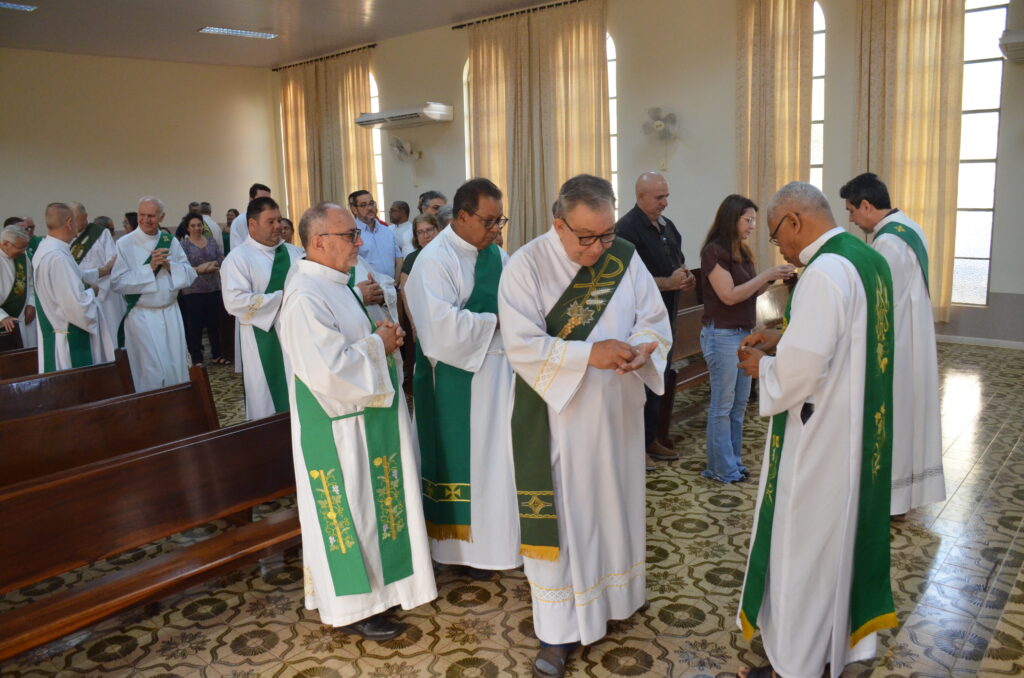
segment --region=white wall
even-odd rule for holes
[[[0,101],[4,101],[0,125],[0,216],[33,216],[40,233],[45,231],[42,218],[46,203],[57,201],[83,201],[91,216],[110,215],[119,229],[123,212],[135,210],[139,196],[154,193],[168,205],[165,225],[176,226],[191,200],[210,200],[218,222],[229,207],[245,210],[248,186],[255,181],[281,187],[274,101],[277,78],[267,69],[223,67],[18,50],[0,49]]]

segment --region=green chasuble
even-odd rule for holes
[[[289,406],[287,387],[282,350],[278,336],[274,327],[268,331],[252,326],[264,375],[269,389],[276,413],[287,411]],[[287,246],[282,242],[275,251],[269,283],[264,293],[269,294],[282,290],[291,264],[291,259]]]
[[[27,299],[28,257],[24,252],[13,259],[15,270],[14,280],[10,291],[0,306],[11,318],[18,318],[24,309]]]
[[[438,540],[451,539],[472,541],[471,519],[470,444],[472,373],[438,361],[433,369],[416,343],[416,373],[413,384],[421,455],[424,511],[428,535]],[[475,313],[497,313],[497,293],[502,267],[500,248],[493,244],[478,253],[474,271],[474,286],[464,308]]]
[[[43,239],[43,237],[37,236],[32,236],[29,241],[29,244],[26,250],[26,253],[30,261],[33,259],[36,251]]]
[[[912,227],[896,222],[889,222],[874,234],[874,238],[884,235],[893,235],[904,241],[915,254],[924,278],[925,287],[930,293],[929,284],[929,269],[927,249],[918,233]]]
[[[70,244],[71,253],[76,263],[81,263],[84,258],[102,235],[105,229],[101,226],[91,222]]]
[[[295,376],[295,406],[301,429],[300,436],[302,451],[316,507],[335,595],[340,596],[369,593],[371,588],[350,507],[345,480],[342,473],[333,430],[333,422],[363,416],[364,422],[366,457],[372,486],[384,585],[390,584],[413,574],[411,548],[406,520],[405,483],[402,466],[398,413],[400,395],[393,356],[387,356],[390,379],[395,393],[389,408],[369,407],[353,413],[331,418],[324,410],[306,384]],[[354,295],[365,313],[365,308],[353,290]],[[353,454],[353,450],[342,450],[342,454]],[[376,328],[367,314],[371,328]]]
[[[521,554],[530,558],[556,561],[559,557],[558,531],[551,471],[551,446],[548,408],[542,397],[517,375],[515,382],[515,397],[512,418],[512,441],[521,532]],[[546,316],[546,330],[549,335],[565,341],[585,341],[602,316],[625,274],[635,250],[632,244],[619,237],[593,266],[580,268],[573,280]]]
[[[117,336],[117,348],[125,348],[125,322],[129,314],[138,302],[141,296],[140,294],[125,294],[126,310],[119,325]],[[154,249],[166,249],[170,247],[172,238],[171,234],[167,231],[161,230],[158,240]],[[152,256],[151,254],[143,263],[144,265],[150,263]],[[158,274],[154,271],[154,277]]]
[[[897,626],[890,581],[890,515],[892,432],[892,400],[894,329],[891,274],[884,258],[860,239],[846,232],[829,239],[809,262],[809,267],[819,255],[831,252],[853,263],[866,293],[867,322],[860,485],[850,598],[850,648],[875,631]],[[772,416],[766,482],[745,580],[740,616],[744,636],[749,640],[757,629],[757,619],[765,594],[779,475],[788,411]],[[791,308],[787,306],[784,323],[788,325]]]

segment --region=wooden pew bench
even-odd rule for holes
[[[0,615],[0,661],[79,630],[135,605],[153,601],[300,543],[299,523],[295,509],[279,511],[254,522],[243,519],[253,506],[295,492],[288,413],[245,423],[0,488],[0,593],[5,593],[224,517],[236,525],[203,540],[129,565],[100,578],[32,601]]]
[[[114,362],[44,374],[37,374],[0,381],[0,421],[44,413],[72,406],[134,393],[134,387],[126,352],[122,349],[117,349]]]
[[[0,331],[0,352],[5,352],[22,349],[23,345],[21,337],[21,330],[19,325],[13,332]]]
[[[219,424],[205,368],[191,367],[189,382],[160,389],[121,396],[0,422],[0,487],[209,431],[218,428]]]
[[[0,352],[0,379],[8,379],[37,374],[38,370],[38,357],[36,348],[29,348]]]

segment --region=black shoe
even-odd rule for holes
[[[463,576],[475,581],[490,581],[494,579],[496,574],[494,571],[475,568],[470,566],[458,565],[451,566],[453,573],[459,576]]]
[[[376,615],[340,628],[343,632],[360,636],[369,640],[380,642],[394,639],[406,631],[406,625],[393,621],[382,615]]]

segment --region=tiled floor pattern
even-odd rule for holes
[[[527,676],[536,645],[532,632],[528,586],[521,572],[509,572],[493,583],[471,582],[443,570],[438,573],[439,597],[434,603],[398,615],[411,626],[404,637],[381,645],[351,637],[323,625],[302,606],[301,560],[293,555],[279,557],[115,619],[0,666],[1,676],[117,676],[244,678],[269,676],[468,677]],[[882,656],[872,663],[850,665],[846,676],[1024,676],[1024,533],[1024,419],[1020,415],[1024,401],[1024,352],[946,344],[940,346],[946,478],[949,500],[912,513],[908,521],[893,525],[893,583],[901,629],[881,634]],[[763,663],[758,640],[749,646],[733,627],[757,484],[721,485],[702,479],[705,388],[679,395],[673,438],[687,453],[682,461],[660,466],[648,479],[648,611],[613,625],[607,638],[583,651],[571,662],[569,676],[730,676],[738,665]],[[0,598],[0,612],[41,595],[213,533],[224,526],[210,525]],[[223,425],[239,421],[244,411],[238,377],[230,368],[213,367],[210,374]],[[747,432],[748,463],[756,478],[765,424],[751,407]]]

